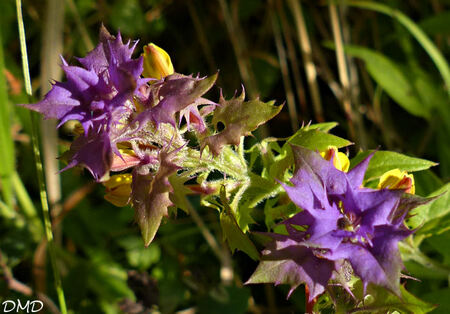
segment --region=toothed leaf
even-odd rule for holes
[[[255,260],[259,260],[259,253],[258,251],[250,239],[243,232],[239,227],[234,214],[227,201],[224,188],[222,188],[220,197],[222,203],[223,209],[220,215],[220,223],[223,233],[224,240],[227,241],[231,251],[233,252],[237,249],[242,251]]]
[[[228,144],[237,145],[240,143],[240,137],[248,135],[259,126],[272,118],[281,111],[282,106],[274,106],[274,101],[267,102],[263,102],[258,99],[248,101],[244,101],[245,97],[245,92],[243,91],[240,96],[231,98],[230,100],[225,100],[221,94],[219,102],[219,106],[215,109],[212,120],[212,124],[217,128],[218,123],[223,123],[225,128],[220,132],[214,135],[205,138],[202,144],[202,148],[208,145],[213,155],[219,155],[223,147]]]

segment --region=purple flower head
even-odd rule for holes
[[[59,126],[70,120],[78,120],[84,128],[84,134],[77,138],[71,147],[69,164],[65,169],[78,165],[83,165],[91,172],[96,180],[100,180],[109,170],[111,165],[113,152],[117,152],[116,143],[119,139],[125,118],[131,114],[133,107],[133,97],[148,80],[140,77],[143,70],[143,58],[134,59],[130,58],[137,43],[131,45],[130,42],[123,44],[120,32],[115,38],[102,26],[100,33],[100,44],[84,58],[79,58],[80,66],[71,66],[62,58],[62,66],[67,78],[67,82],[55,82],[43,100],[35,104],[23,105],[28,108],[43,114],[45,119],[54,118],[61,120]]]
[[[361,187],[365,172],[373,153],[347,173],[335,169],[332,159],[328,161],[315,152],[299,146],[293,146],[296,170],[291,181],[293,186],[283,185],[289,197],[302,211],[282,223],[286,226],[288,235],[270,235],[273,240],[263,253],[262,261],[248,283],[275,282],[291,284],[291,291],[304,282],[309,288],[309,302],[324,292],[330,280],[338,279],[336,275],[344,265],[350,264],[353,271],[362,281],[365,289],[369,283],[380,285],[399,295],[399,275],[403,266],[397,246],[398,242],[413,233],[402,223],[409,210],[419,205],[420,200],[412,200],[409,195],[405,204],[403,190],[375,190]],[[271,269],[272,275],[262,275],[266,269]]]

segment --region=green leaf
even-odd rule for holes
[[[444,12],[438,13],[426,18],[419,22],[419,26],[426,32],[431,35],[450,35],[450,11],[446,11]]]
[[[299,208],[295,206],[292,202],[288,204],[285,204],[273,207],[271,203],[266,201],[266,205],[264,209],[265,219],[265,223],[268,229],[271,229],[275,226],[276,222],[282,219],[285,219],[291,216],[299,211]]]
[[[413,227],[425,223],[416,233],[416,236],[422,235],[426,237],[442,233],[450,229],[450,183],[448,183],[430,195],[431,196],[435,196],[442,195],[432,202],[422,206],[418,207],[411,212],[411,214],[416,214],[417,218],[413,216],[410,220]]]
[[[416,236],[413,238],[414,242],[409,240],[400,242],[398,244],[399,250],[401,254],[402,259],[406,268],[408,272],[412,276],[422,279],[441,279],[448,280],[450,273],[450,268],[431,258],[426,255],[421,250],[418,246],[420,245],[420,242],[415,239],[421,236]]]
[[[433,77],[430,73],[425,71],[417,65],[410,65],[402,66],[403,71],[407,76],[414,89],[415,94],[422,103],[422,106],[432,109],[433,118],[437,111],[442,113],[442,117],[447,124],[447,126],[449,121],[444,117],[448,117],[449,98],[444,89],[442,84]]]
[[[450,230],[443,233],[434,235],[426,239],[425,243],[430,245],[432,247],[443,256],[442,264],[447,266],[450,267]],[[449,271],[449,276],[450,274],[450,269]]]
[[[270,180],[262,177],[253,173],[249,173],[250,180],[250,184],[248,188],[242,197],[242,203],[248,203],[249,208],[252,208],[266,199],[274,196],[280,192],[280,187],[278,183],[274,180]]]
[[[436,130],[435,135],[436,133],[436,139],[435,143],[438,154],[439,160],[441,161],[440,168],[440,172],[442,177],[447,178],[450,176],[450,145],[447,144],[450,136],[450,110],[447,109],[446,111],[441,111],[439,115],[440,115],[440,119],[436,119],[436,123],[435,126]]]
[[[450,293],[450,289],[448,286],[447,288],[443,288],[438,290],[432,291],[431,292],[424,295],[423,298],[428,301],[433,303],[438,304],[438,306],[433,313],[436,314],[445,314],[450,313],[450,299],[449,297]]]
[[[241,137],[251,134],[250,132],[255,130],[259,126],[272,118],[280,112],[283,106],[274,106],[274,100],[266,103],[256,99],[244,102],[245,94],[243,90],[240,96],[231,98],[230,100],[225,100],[221,94],[219,102],[220,106],[215,108],[212,120],[212,124],[217,129],[219,123],[223,123],[225,129],[214,135],[206,137],[201,144],[203,150],[207,145],[213,154],[217,156],[226,144],[239,145]]]
[[[127,236],[119,239],[118,243],[126,250],[126,254],[128,262],[131,266],[139,269],[144,270],[148,268],[155,263],[159,261],[161,253],[160,249],[158,245],[154,243],[147,248],[142,246],[142,241],[139,237],[135,236]]]
[[[243,232],[239,227],[233,212],[228,203],[226,196],[225,188],[222,186],[220,198],[222,203],[223,209],[220,215],[220,223],[223,233],[224,241],[227,241],[231,251],[233,252],[238,249],[244,252],[254,260],[259,260],[259,253],[258,251],[252,242]]]
[[[428,313],[433,310],[436,306],[428,303],[418,298],[409,292],[402,286],[400,286],[401,295],[397,296],[381,286],[369,285],[368,287],[366,296],[363,295],[363,289],[361,281],[357,281],[354,286],[355,288],[353,292],[358,300],[365,300],[364,303],[353,309],[352,312],[365,313],[385,313],[387,312],[392,313],[395,309],[401,313],[420,314]]]
[[[182,209],[184,212],[189,213],[189,207],[186,196],[193,193],[185,184],[190,178],[185,176],[181,176],[176,174],[176,173],[168,177],[171,187],[172,185],[172,191],[169,196],[170,199],[174,205],[178,208]]]
[[[443,182],[442,181],[433,171],[429,170],[423,170],[425,171],[421,171],[414,173],[414,177],[416,189],[416,194],[422,196],[431,194],[433,192],[443,186]]]
[[[231,313],[236,314],[243,313],[241,314],[247,313],[248,303],[251,296],[250,289],[247,287],[240,288],[231,286],[232,287],[224,287],[220,286],[216,289],[210,290],[210,291],[207,297],[198,301],[198,313],[223,314],[227,314]]]
[[[324,132],[328,133],[331,129],[335,128],[338,124],[337,122],[322,122],[324,123],[320,123],[308,125],[302,128],[303,129],[308,130],[317,129]]]
[[[401,106],[407,111],[414,115],[428,119],[431,119],[432,115],[432,107],[427,103],[422,103],[420,98],[419,98],[414,85],[411,81],[411,76],[400,66],[397,63],[380,53],[370,49],[358,46],[346,45],[345,52],[355,57],[363,59],[366,65],[367,70],[376,82]]]
[[[291,144],[297,145],[313,150],[317,150],[322,151],[328,149],[329,146],[335,146],[339,148],[348,146],[352,144],[351,142],[345,139],[324,132],[319,129],[309,129],[303,128],[296,132],[293,136],[289,138],[287,142]]]
[[[119,264],[115,263],[111,257],[106,252],[91,248],[88,248],[87,252],[90,258],[89,264],[89,275],[87,278],[87,285],[102,296],[102,298],[112,301],[117,301],[127,297],[133,300],[135,297],[133,291],[127,286],[127,272]]]
[[[287,170],[291,168],[294,164],[294,159],[292,149],[289,144],[285,144],[282,148],[282,150],[279,155],[275,157],[273,163],[269,165],[268,170],[268,178],[282,180],[280,181],[285,181],[289,178],[291,174]]]
[[[274,138],[268,138],[253,146],[248,152],[250,152],[250,164],[252,168],[257,158],[261,158],[263,168],[262,170],[261,177],[269,180],[274,183],[274,179],[283,180],[287,169],[294,163],[291,146],[284,144],[281,148]]]
[[[119,0],[114,3],[111,8],[111,13],[110,20],[115,29],[120,29],[123,34],[134,34],[138,33],[142,31],[144,27],[144,21],[143,10],[140,6],[139,1],[135,0],[121,1]]]
[[[378,178],[386,172],[393,169],[398,169],[413,172],[427,169],[433,166],[437,165],[437,163],[423,159],[407,156],[399,153],[388,151],[376,151],[370,162],[365,175],[365,180],[370,181]],[[369,151],[360,153],[352,159],[350,168],[352,168],[368,156],[372,152]]]
[[[248,225],[255,222],[250,214],[252,209],[265,200],[269,198],[274,197],[284,190],[282,188],[275,180],[270,180],[262,177],[253,173],[249,173],[250,180],[250,184],[243,194],[236,210],[236,218],[239,226],[245,233],[248,229]]]

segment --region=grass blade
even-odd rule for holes
[[[450,94],[450,69],[449,65],[442,54],[433,42],[428,37],[422,29],[407,16],[398,10],[392,8],[383,4],[377,3],[370,1],[344,1],[346,5],[372,10],[392,17],[405,27],[420,44],[428,54],[435,64],[445,82],[447,93]]]
[[[39,149],[38,138],[38,127],[35,115],[32,113],[32,135],[33,149],[36,163],[37,173],[39,184],[41,203],[43,212],[45,232],[48,244],[49,254],[53,271],[55,287],[58,297],[61,313],[66,314],[67,310],[60,275],[57,267],[55,251],[52,229],[49,211],[48,201],[41,158]],[[32,94],[31,81],[29,72],[27,50],[26,45],[25,32],[22,14],[22,7],[21,0],[16,0],[17,18],[19,31],[23,70],[25,82],[26,92],[30,97]]]
[[[14,172],[12,176],[12,183],[14,190],[16,196],[24,215],[27,219],[27,221],[29,228],[34,240],[38,242],[42,239],[43,231],[41,223],[36,209],[18,173]]]

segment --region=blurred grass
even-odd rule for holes
[[[32,131],[31,135],[35,162],[38,182],[39,186],[41,203],[44,223],[44,227],[48,250],[54,278],[54,285],[58,298],[61,314],[67,314],[67,309],[60,274],[56,258],[53,236],[52,223],[50,217],[48,199],[46,188],[46,183],[44,178],[44,174],[39,145],[39,134],[36,113],[30,112],[31,117]],[[22,11],[22,5],[21,0],[16,0],[17,20],[20,42],[20,48],[22,60],[22,65],[25,84],[26,93],[31,100],[32,92],[31,81],[28,61],[28,57],[24,25]]]
[[[441,74],[446,86],[446,90],[450,96],[450,69],[449,65],[440,51],[433,42],[432,42],[421,28],[409,18],[400,11],[379,3],[367,1],[348,1],[346,4],[353,6],[376,11],[390,16],[395,19],[405,27],[415,38],[427,52],[432,59]]]

